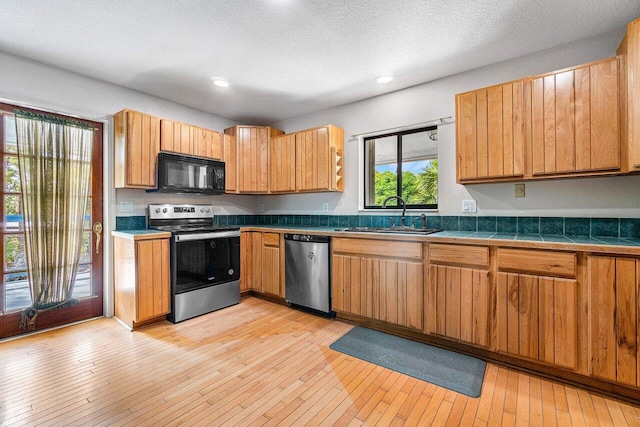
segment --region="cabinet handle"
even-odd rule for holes
[[[94,222],[92,229],[93,231],[96,235],[96,254],[100,254],[99,246],[101,238],[101,234],[103,230],[103,225],[99,222]]]

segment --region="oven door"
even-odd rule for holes
[[[240,237],[224,237],[214,238],[181,241],[176,238],[175,247],[175,269],[174,294],[178,294],[233,281],[239,280],[240,272]]]

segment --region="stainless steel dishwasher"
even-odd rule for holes
[[[327,314],[331,314],[330,293],[330,237],[300,234],[285,234],[285,299],[289,302],[296,305],[309,308]]]

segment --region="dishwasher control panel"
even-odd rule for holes
[[[305,234],[285,234],[284,239],[287,240],[291,240],[303,242],[310,242],[327,243],[330,241],[330,237],[326,236],[311,235]]]

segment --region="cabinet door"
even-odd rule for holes
[[[145,240],[136,242],[136,253],[137,283],[136,295],[137,305],[136,322],[140,322],[146,320],[166,314],[170,312],[170,274],[169,239],[157,239],[153,240]]]
[[[219,159],[223,159],[223,143],[222,134],[219,132],[211,130],[205,130],[207,136],[207,140],[205,156],[209,158]]]
[[[225,165],[225,193],[237,193],[237,160],[236,141],[234,136],[226,134],[222,134],[224,150],[223,150]]]
[[[171,152],[182,154],[191,155],[194,153],[194,145],[193,140],[197,139],[196,145],[199,145],[199,135],[195,134],[194,133],[197,128],[184,123],[163,119],[161,121],[161,150]]]
[[[415,242],[385,242],[382,246],[380,241],[372,240],[335,238],[333,242],[332,271],[332,305],[335,310],[396,324],[418,330],[422,330],[423,320],[423,283],[422,244]],[[381,251],[397,254],[399,258],[380,255]]]
[[[240,280],[241,284],[241,291],[254,290],[263,293],[262,276],[263,261],[262,256],[263,252],[262,247],[262,233],[258,232],[241,232],[241,276]]]
[[[327,127],[323,127],[296,133],[296,185],[298,191],[329,190],[331,181],[330,178],[329,148],[329,137]]]
[[[640,262],[633,258],[620,258],[600,256],[592,256],[588,259],[590,304],[589,308],[591,329],[590,344],[592,375],[604,379],[630,385],[640,385],[640,357],[638,357],[638,342],[640,310],[639,302]]]
[[[160,146],[160,120],[155,117],[129,110],[125,110],[115,116],[116,144],[119,148],[115,151],[123,153],[116,156],[116,187],[145,188],[156,188],[156,161]]]
[[[627,114],[627,120],[626,139],[629,146],[629,167],[633,170],[640,170],[640,103],[639,99],[640,95],[640,17],[628,24],[627,28],[626,43],[623,60],[626,72],[626,86],[625,102]]]
[[[621,138],[620,131],[618,60],[614,58],[589,65],[539,77],[531,80],[532,102],[532,175],[560,174],[585,171],[603,171],[620,169]]]
[[[573,369],[577,368],[577,280],[513,273],[500,272],[497,276],[497,337],[498,351],[545,362],[557,366]]]
[[[516,82],[496,86],[462,94],[456,96],[457,182],[487,181],[494,179],[523,176],[524,170],[525,108],[524,81]]]
[[[269,156],[269,188],[270,192],[294,192],[296,189],[296,171],[295,167],[296,139],[296,134],[290,134],[271,138],[269,145],[270,149]]]
[[[280,247],[279,242],[281,236],[277,233],[263,233],[262,238],[263,247],[262,256],[262,264],[263,268],[262,273],[262,289],[264,293],[272,294],[277,296],[284,297],[280,284],[281,284],[280,269]]]
[[[429,276],[431,291],[435,297],[435,333],[451,338],[484,347],[489,347],[490,291],[489,293],[488,271],[475,269],[440,265],[429,265]]]
[[[268,190],[268,143],[269,137],[268,128],[262,127],[250,127],[240,126],[237,131],[236,138],[237,156],[239,169],[238,170],[238,191],[252,193],[266,193]]]

